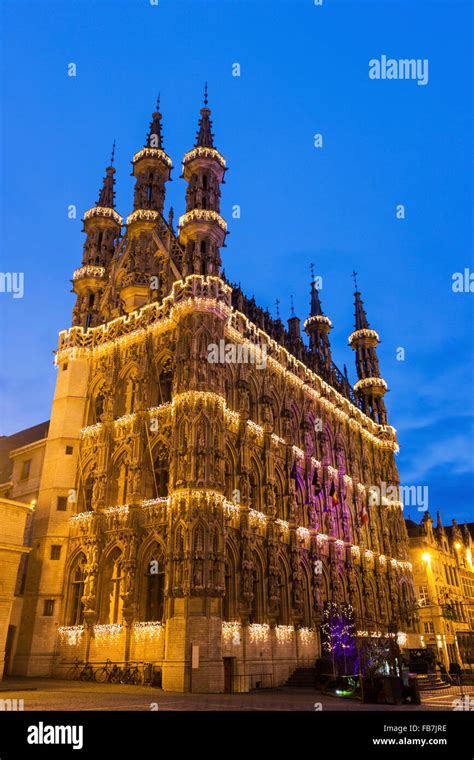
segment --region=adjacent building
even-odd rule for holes
[[[444,527],[438,511],[435,528],[430,514],[426,511],[419,525],[410,519],[406,521],[410,542],[410,556],[413,567],[416,592],[419,606],[420,628],[424,645],[432,650],[437,662],[441,663],[448,670],[452,662],[464,668],[471,668],[474,664],[474,574],[473,555],[474,533],[472,524],[460,527],[454,518],[451,526]]]

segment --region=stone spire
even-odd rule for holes
[[[156,110],[152,115],[152,120],[150,123],[145,147],[156,148],[163,149],[162,122],[162,116],[160,112],[160,95],[158,95]]]
[[[376,330],[370,329],[360,292],[357,288],[357,283],[355,279],[355,330],[349,337],[349,344],[356,353],[356,368],[359,381],[355,384],[354,389],[361,402],[362,410],[377,423],[383,425],[387,425],[387,414],[383,397],[388,388],[385,381],[380,375],[380,370],[376,347],[380,340]],[[353,273],[354,279],[357,273]]]
[[[332,369],[332,357],[330,345],[329,334],[332,328],[331,320],[324,314],[314,276],[313,265],[311,265],[311,296],[310,315],[304,325],[305,330],[309,337],[310,349],[314,358],[314,370],[324,379],[329,379]]]
[[[199,128],[196,134],[196,138],[195,147],[205,147],[210,148],[214,147],[213,140],[214,135],[212,133],[212,122],[210,118],[211,111],[208,107],[208,99],[207,82],[205,83],[204,98],[204,107],[200,110],[201,117],[199,121]]]
[[[113,165],[115,149],[115,142],[114,140],[112,151],[110,164],[106,169],[106,175],[103,180],[103,183],[96,206],[101,207],[115,209],[115,193],[114,189],[115,181],[114,175],[115,173],[115,169]]]

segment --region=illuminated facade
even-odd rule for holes
[[[474,571],[473,558],[474,540],[467,524],[460,528],[454,518],[451,526],[444,527],[438,511],[437,523],[434,529],[431,516],[427,511],[419,525],[410,520],[406,520],[410,543],[410,555],[413,566],[415,586],[419,606],[420,630],[425,646],[431,648],[437,660],[448,670],[450,663],[456,663],[465,668],[474,666]]]
[[[286,329],[222,276],[220,255],[227,229],[219,207],[226,162],[214,145],[206,99],[194,148],[183,157],[183,177],[187,184],[186,209],[175,232],[172,211],[164,218],[165,188],[172,164],[163,147],[160,112],[154,112],[146,145],[133,156],[135,187],[133,210],[125,221],[114,208],[114,166],[108,167],[97,205],[84,214],[85,243],[82,264],[72,275],[76,297],[71,328],[61,332],[56,357],[58,376],[39,492],[32,553],[27,574],[20,635],[15,655],[16,673],[61,675],[72,660],[152,662],[162,668],[164,690],[213,692],[248,689],[255,682],[282,684],[297,665],[311,664],[320,652],[319,627],[325,600],[352,602],[360,631],[410,632],[415,620],[415,600],[406,529],[400,502],[394,500],[373,506],[366,497],[371,485],[398,485],[396,432],[388,423],[383,397],[387,387],[380,375],[376,350],[378,335],[369,327],[359,291],[355,295],[356,323],[348,342],[355,352],[358,381],[354,387],[333,363],[329,337],[332,322],[323,314],[317,290],[312,286],[310,315],[304,324],[310,346],[302,342],[299,317],[291,316]],[[256,361],[210,361],[209,346],[245,346]],[[63,545],[59,556],[52,560],[52,545]]]

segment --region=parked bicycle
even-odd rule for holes
[[[122,669],[120,675],[120,683],[125,684],[130,684],[139,685],[143,682],[143,677],[141,672],[138,666],[132,667],[130,663],[126,663]]]
[[[115,683],[120,683],[121,670],[116,663],[112,664],[112,662],[108,658],[105,665],[97,670],[95,676],[95,680],[100,683],[106,683],[104,682]]]
[[[71,680],[78,679],[82,681],[90,681],[94,680],[94,670],[91,664],[88,663],[84,663],[77,658],[76,658],[72,667],[67,671],[66,676],[66,680]]]

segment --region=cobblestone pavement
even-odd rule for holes
[[[76,710],[80,711],[123,710],[148,711],[152,710],[193,711],[314,711],[321,702],[323,710],[342,711],[412,711],[453,710],[453,694],[433,693],[424,697],[423,704],[418,706],[364,705],[357,700],[346,700],[324,696],[316,690],[282,688],[242,694],[183,694],[167,692],[147,686],[142,686],[103,684],[75,681],[23,678],[9,678],[0,683],[0,699],[24,699],[24,711],[39,710]],[[474,699],[474,689],[470,687],[471,699]]]

